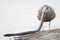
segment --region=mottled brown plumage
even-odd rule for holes
[[[41,19],[42,11],[44,7],[46,7],[46,11],[43,13],[45,13],[43,18],[44,20],[44,22],[49,22],[54,19],[56,15],[53,9],[51,9],[53,8],[47,5],[45,5],[40,9],[39,9],[38,13],[39,12],[38,16],[37,16],[39,20]]]
[[[43,18],[43,22],[49,22],[49,31],[50,29],[50,22],[54,19],[56,15],[52,7],[48,6],[49,5],[45,5],[43,6],[42,6],[41,10],[40,8],[38,12],[39,12],[37,17],[40,21],[43,13],[44,13]]]

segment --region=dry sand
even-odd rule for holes
[[[26,35],[22,36],[25,40],[60,40],[60,29],[53,29],[49,31],[49,30],[42,31],[31,34]]]

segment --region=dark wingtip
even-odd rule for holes
[[[9,37],[13,35],[14,34],[6,34],[2,36],[6,37]]]

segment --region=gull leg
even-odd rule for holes
[[[49,23],[49,32],[50,30],[50,21]]]

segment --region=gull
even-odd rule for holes
[[[54,19],[56,15],[53,9],[51,9],[53,8],[47,5],[44,5],[44,7],[43,5],[41,9],[39,9],[39,12],[38,16],[37,16],[40,21],[41,21],[40,24],[39,28],[35,30],[31,31],[24,32],[20,33],[18,33],[10,34],[12,33],[8,34],[4,34],[5,37],[18,36],[26,35],[29,34],[33,33],[38,32],[41,30],[43,23],[44,22],[49,22],[49,27],[50,25],[51,20],[53,20]]]
[[[38,11],[39,12],[37,17],[39,21],[40,19],[41,21],[42,14],[43,16],[43,22],[49,22],[49,31],[50,29],[50,25],[51,21],[55,18],[56,15],[52,7],[47,5],[45,5],[41,7]]]

